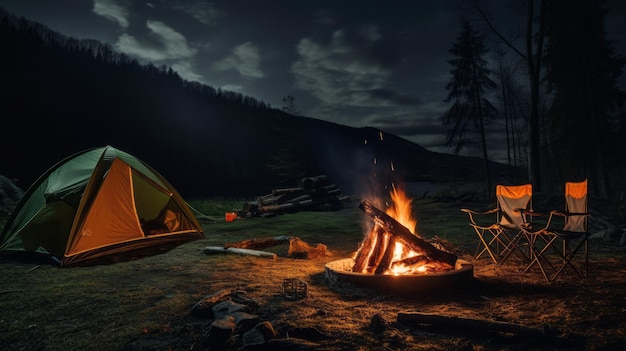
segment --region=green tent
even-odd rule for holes
[[[69,266],[131,259],[168,250],[183,243],[203,238],[202,228],[182,197],[159,173],[138,158],[109,146],[82,151],[67,158],[52,167],[36,180],[26,192],[11,214],[0,235],[0,256],[36,255],[51,259],[61,266]]]

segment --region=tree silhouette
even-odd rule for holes
[[[529,84],[530,93],[529,98],[528,129],[528,142],[529,146],[528,161],[528,177],[533,186],[534,191],[541,191],[542,183],[540,135],[539,131],[540,103],[541,71],[544,42],[544,37],[545,13],[544,7],[547,0],[539,0],[525,1],[526,11],[525,50],[520,50],[498,30],[494,26],[489,17],[483,10],[479,4],[479,0],[474,0],[473,3],[474,8],[492,31],[501,41],[526,62]]]
[[[471,147],[478,146],[482,151],[483,158],[487,193],[491,192],[491,179],[489,169],[489,161],[485,131],[486,125],[494,118],[496,110],[485,96],[491,90],[495,89],[496,85],[489,76],[491,72],[487,67],[487,62],[483,57],[488,51],[481,36],[476,33],[466,20],[464,21],[461,33],[449,52],[457,57],[448,62],[454,67],[451,71],[452,77],[446,88],[449,92],[445,102],[453,102],[452,107],[442,117],[443,123],[449,128],[447,136],[447,145],[454,147],[457,154],[465,147]],[[476,135],[481,141],[476,145]]]

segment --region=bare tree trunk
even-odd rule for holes
[[[536,32],[533,32],[534,16],[534,1],[528,1],[526,40],[526,55],[516,48],[494,27],[489,19],[475,0],[474,7],[492,31],[510,48],[516,53],[527,61],[527,65],[531,92],[530,97],[528,133],[529,146],[528,163],[528,177],[535,191],[541,191],[541,183],[542,185],[540,162],[541,158],[539,132],[539,95],[540,83],[541,61],[543,50],[544,28],[543,26],[545,14],[544,7],[545,0],[540,0],[540,15],[539,26]],[[536,44],[533,48],[533,39],[536,39]]]
[[[539,126],[539,97],[541,62],[543,50],[543,42],[544,34],[543,25],[545,14],[544,7],[544,0],[541,0],[541,9],[539,25],[536,36],[537,40],[536,50],[533,54],[533,39],[534,5],[531,0],[528,4],[528,10],[526,40],[526,44],[528,68],[528,72],[530,79],[531,99],[530,103],[529,126],[529,163],[528,168],[530,181],[533,185],[533,191],[541,192],[541,174]]]

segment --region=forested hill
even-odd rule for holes
[[[327,174],[338,183],[356,184],[374,172],[403,181],[481,178],[482,162],[475,159],[430,152],[420,146],[393,135],[385,134],[380,140],[380,131],[372,128],[353,128],[310,118],[290,115],[255,98],[183,80],[171,68],[140,64],[137,60],[117,52],[108,44],[93,40],[80,40],[62,35],[40,24],[15,16],[0,9],[0,41],[3,53],[0,57],[2,113],[0,174],[19,181],[19,186],[25,189],[49,167],[66,157],[87,148],[110,145],[139,157],[160,172],[186,196],[243,194],[282,185],[294,185],[301,176]],[[392,162],[394,174],[386,175]],[[502,172],[503,168],[494,167],[496,172]]]

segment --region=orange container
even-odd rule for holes
[[[237,217],[237,214],[234,212],[226,212],[225,214],[225,218],[226,222],[230,222],[234,221]]]

